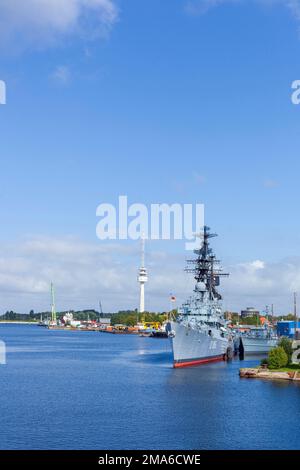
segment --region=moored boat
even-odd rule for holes
[[[240,336],[241,348],[243,349],[244,355],[269,354],[268,353],[270,350],[278,345],[279,338],[271,328],[263,327],[256,327],[258,328],[253,328]]]

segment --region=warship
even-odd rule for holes
[[[217,235],[210,232],[209,227],[205,226],[199,236],[202,240],[202,246],[198,249],[194,250],[195,258],[188,260],[188,265],[185,271],[194,274],[196,283],[193,294],[182,306],[178,311],[176,318],[171,318],[167,325],[168,336],[171,338],[173,357],[174,368],[192,366],[222,360],[231,359],[234,353],[234,339],[227,327],[221,303],[222,297],[216,288],[220,285],[220,278],[229,275],[222,272],[219,259],[217,260],[209,244],[209,239]]]
[[[269,327],[266,326],[262,327],[251,328],[249,332],[240,335],[240,340],[239,351],[245,356],[250,355],[254,355],[263,354],[267,355],[270,350],[278,345],[279,339],[276,333]]]

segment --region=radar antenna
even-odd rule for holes
[[[194,254],[198,256],[194,259],[187,260],[188,265],[185,271],[193,274],[197,283],[195,288],[195,292],[203,292],[199,288],[200,283],[204,284],[207,291],[208,291],[210,300],[221,300],[222,298],[216,287],[220,285],[220,277],[228,277],[229,273],[223,273],[220,265],[220,261],[217,259],[209,245],[209,239],[218,236],[214,233],[210,233],[210,228],[204,225],[203,232],[196,235],[202,239],[202,246],[198,249],[194,250]]]

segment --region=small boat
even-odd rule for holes
[[[48,321],[44,320],[46,321],[40,321],[38,324],[38,326],[43,327],[48,327]]]
[[[150,337],[157,338],[168,338],[168,334],[167,331],[161,330],[156,330],[158,331],[153,331],[150,335]]]

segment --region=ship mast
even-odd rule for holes
[[[199,287],[200,283],[204,284],[206,290],[209,294],[209,300],[221,300],[222,297],[217,290],[216,287],[220,285],[220,277],[226,277],[230,274],[223,273],[221,267],[219,266],[220,262],[216,257],[209,245],[209,239],[217,236],[218,234],[210,233],[210,229],[208,226],[204,226],[203,232],[197,236],[202,237],[202,245],[200,249],[193,250],[196,256],[197,254],[197,258],[187,260],[188,266],[185,272],[193,273],[196,281],[195,292],[203,292]]]

